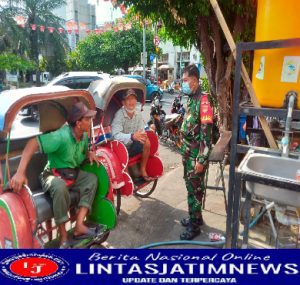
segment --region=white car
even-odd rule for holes
[[[55,78],[46,85],[48,86],[59,85],[66,86],[72,89],[88,89],[90,83],[96,80],[98,80],[110,78],[110,75],[106,73],[90,71],[75,71],[73,72],[67,72],[60,75]]]

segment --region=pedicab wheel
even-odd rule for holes
[[[139,197],[144,198],[149,197],[154,191],[157,185],[157,183],[158,179],[154,180],[155,181],[150,182],[141,188],[134,191],[134,194]]]
[[[116,210],[116,214],[119,215],[121,206],[121,191],[120,189],[116,189],[116,199],[115,203],[116,205],[115,204]]]

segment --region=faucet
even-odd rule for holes
[[[285,128],[284,135],[281,141],[282,149],[282,157],[288,157],[289,155],[290,136],[289,136],[292,119],[292,115],[295,102],[297,98],[297,92],[293,91],[289,91],[286,96],[286,101],[288,101],[288,109],[286,123]]]

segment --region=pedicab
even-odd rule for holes
[[[0,248],[50,248],[58,246],[57,229],[53,220],[52,201],[50,197],[42,191],[39,179],[40,174],[44,168],[47,161],[46,155],[39,152],[35,153],[29,163],[26,173],[29,182],[17,193],[10,188],[9,181],[16,171],[20,161],[22,152],[28,140],[35,135],[56,130],[65,124],[68,112],[73,104],[79,100],[83,102],[91,109],[95,109],[95,103],[90,93],[84,90],[74,90],[61,86],[52,86],[51,90],[47,87],[28,88],[2,92],[0,98],[0,159],[5,185],[0,188]],[[107,239],[110,231],[116,224],[116,211],[112,201],[112,196],[109,178],[103,164],[98,167],[96,163],[92,165],[88,164],[81,166],[84,170],[96,174],[99,182],[94,202],[86,222],[90,226],[97,227],[98,231],[95,236],[77,241],[72,238],[72,229],[74,228],[76,209],[79,199],[79,193],[70,191],[71,198],[70,217],[67,225],[70,234],[71,248],[85,248],[100,244]],[[25,109],[34,106],[39,113],[38,121],[21,113]]]
[[[111,132],[111,124],[115,114],[122,106],[122,100],[123,96],[129,88],[133,88],[138,96],[138,106],[142,110],[144,103],[145,105],[146,91],[145,86],[137,80],[126,77],[119,76],[105,80],[99,80],[90,84],[89,91],[92,95],[99,113],[98,121],[95,124],[93,137],[95,141],[96,148],[96,152],[107,171],[116,197],[116,205],[117,213],[119,213],[121,204],[121,196],[126,196],[135,195],[142,198],[145,198],[152,194],[156,187],[158,179],[163,173],[163,164],[158,155],[158,139],[156,135],[153,131],[146,131],[151,145],[149,158],[146,166],[146,170],[149,176],[156,178],[151,181],[145,181],[141,176],[140,170],[141,154],[129,158],[127,150],[123,143],[112,139]],[[145,126],[148,124],[145,121]]]

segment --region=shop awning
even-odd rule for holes
[[[175,68],[171,67],[167,64],[164,64],[160,66],[159,65],[158,70],[165,70],[169,69],[173,69]]]

